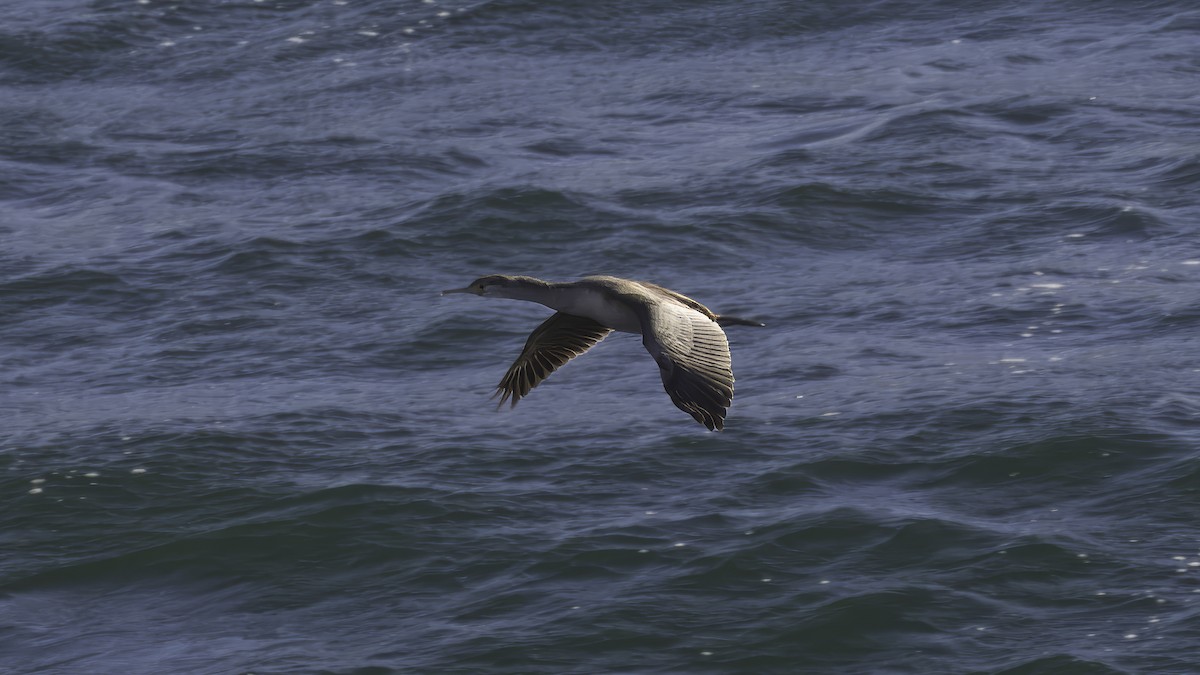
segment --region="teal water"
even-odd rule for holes
[[[228,2],[207,4],[66,1],[12,4],[0,35],[0,671],[30,673],[1196,673],[1200,601],[1200,302],[1197,13],[1187,4],[814,3]],[[767,329],[729,329],[738,389],[724,433],[709,433],[672,405],[639,339],[617,334],[560,371],[510,411],[487,398],[546,310],[542,306],[437,293],[493,272],[566,280],[593,273],[648,279],[692,296],[719,312],[763,319]]]

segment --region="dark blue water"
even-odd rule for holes
[[[0,671],[18,673],[1187,673],[1200,672],[1200,91],[1200,14],[1190,2],[948,3],[299,1],[26,0],[0,10]],[[709,433],[672,405],[639,339],[618,333],[550,378],[515,409],[495,410],[489,394],[547,309],[531,304],[436,294],[494,272],[563,280],[603,273],[654,281],[769,327],[729,329],[738,389],[724,433]]]

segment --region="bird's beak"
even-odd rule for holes
[[[463,293],[474,293],[473,289],[469,288],[462,288],[458,289],[451,289],[442,291],[441,294],[443,296],[448,294]]]

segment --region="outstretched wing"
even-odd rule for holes
[[[728,406],[732,402],[734,381],[729,350],[725,334],[717,323],[697,310],[670,302],[660,302],[647,307],[642,313],[643,344],[659,365],[664,388],[676,405],[711,430],[721,431]]]
[[[500,405],[511,398],[512,407],[552,373],[570,360],[582,354],[610,333],[611,329],[589,318],[558,312],[537,327],[530,335],[521,354],[510,367],[500,382],[495,395],[501,395]]]

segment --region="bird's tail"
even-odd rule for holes
[[[759,327],[763,327],[766,325],[758,321],[736,317],[723,315],[716,315],[716,322],[721,326],[731,326],[735,325]]]

